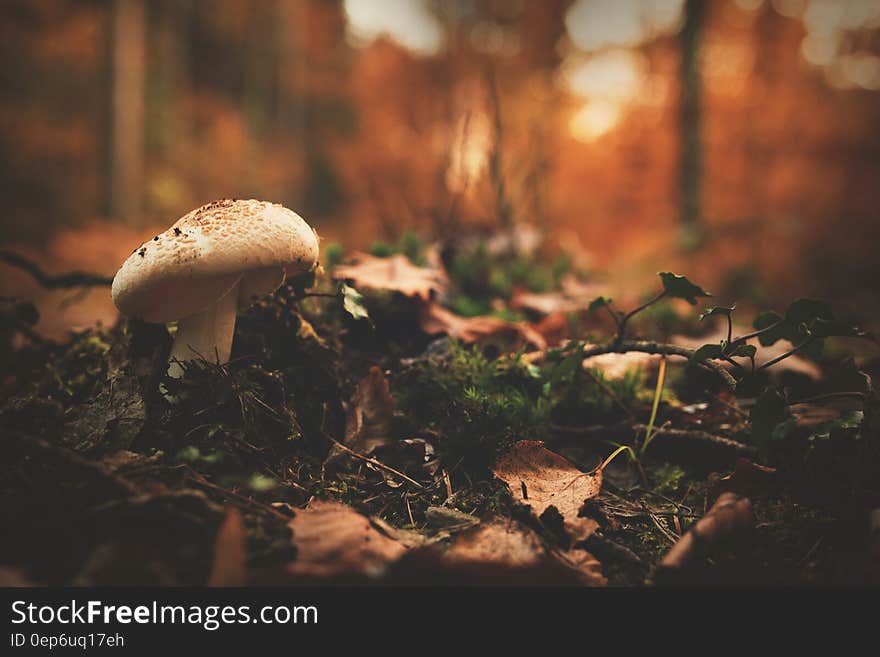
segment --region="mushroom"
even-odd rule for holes
[[[123,315],[154,323],[179,322],[170,356],[168,375],[178,378],[183,374],[179,362],[199,357],[225,363],[229,360],[237,310],[247,308],[257,297],[276,291],[288,276],[310,271],[315,265],[318,254],[318,240],[315,232],[299,215],[281,205],[255,200],[226,199],[209,203],[180,218],[171,228],[139,246],[121,266],[112,283],[112,299]]]

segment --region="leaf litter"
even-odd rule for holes
[[[295,281],[241,315],[232,362],[222,366],[194,361],[179,382],[163,378],[169,336],[164,328],[122,321],[108,330],[75,333],[67,344],[24,342],[5,364],[0,413],[10,449],[2,474],[3,524],[22,528],[38,516],[49,529],[13,535],[0,551],[3,572],[18,573],[27,581],[88,584],[140,581],[228,586],[309,582],[606,584],[643,582],[641,566],[628,570],[622,563],[656,563],[664,581],[681,580],[733,559],[724,552],[742,536],[762,538],[761,549],[734,555],[756,569],[769,555],[787,565],[783,581],[795,581],[817,553],[808,531],[795,535],[788,515],[795,504],[786,469],[727,459],[715,467],[685,452],[675,466],[663,460],[670,436],[723,434],[747,441],[749,427],[737,402],[695,393],[680,381],[670,384],[690,402],[686,412],[670,396],[658,405],[655,437],[639,478],[603,479],[602,470],[590,469],[618,445],[643,436],[651,396],[630,373],[653,365],[658,356],[615,354],[564,364],[549,355],[572,329],[563,312],[578,313],[593,290],[568,278],[551,292],[514,290],[494,315],[465,316],[451,309],[459,286],[433,251],[424,268],[401,254],[382,257],[356,253],[351,264],[334,267],[332,277],[354,285],[317,281],[324,299],[304,298]],[[776,399],[793,431],[808,431],[813,466],[829,487],[850,475],[829,470],[819,459],[830,443],[847,442],[862,423],[828,415],[813,426],[800,420],[806,405],[788,414],[783,395]],[[683,277],[669,274],[663,280],[665,294],[692,303],[709,294]],[[381,315],[411,321],[407,343],[381,334]],[[518,310],[553,318],[552,331],[527,321]],[[756,532],[747,532],[750,504],[763,515]],[[789,445],[775,426],[765,433],[773,445]],[[157,393],[160,382],[173,389],[173,403]],[[353,458],[327,460],[337,449]],[[828,510],[819,508],[816,522],[826,522]],[[785,349],[782,337],[768,346]]]

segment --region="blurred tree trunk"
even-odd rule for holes
[[[143,123],[144,105],[145,29],[144,5],[142,0],[116,0],[113,12],[113,33],[112,50],[113,72],[112,109],[112,146],[110,180],[110,210],[112,218],[135,222],[139,219],[142,184]]]
[[[276,40],[277,54],[277,96],[276,117],[280,124],[282,130],[298,137],[304,132],[303,122],[305,113],[302,93],[304,68],[297,40],[300,33],[300,24],[304,17],[304,12],[300,0],[277,0]]]
[[[686,246],[694,246],[699,239],[701,216],[701,179],[702,175],[701,128],[701,81],[699,55],[702,26],[705,7],[703,0],[686,0],[684,8],[685,18],[680,37],[681,47],[681,84],[680,117],[681,152],[679,177],[680,181],[681,205],[684,240]]]

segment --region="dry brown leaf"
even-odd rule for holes
[[[706,555],[712,547],[751,526],[752,522],[751,503],[747,498],[739,498],[735,493],[726,492],[721,494],[710,509],[669,551],[658,566],[658,573],[665,577],[671,573],[679,571],[699,557]]]
[[[422,330],[429,334],[445,333],[455,339],[468,343],[496,342],[505,350],[514,350],[524,343],[541,350],[546,349],[547,344],[543,336],[525,322],[510,322],[496,317],[482,316],[466,318],[457,315],[435,303],[430,303],[424,308],[421,319]]]
[[[297,558],[285,567],[287,575],[301,580],[353,576],[375,577],[382,574],[388,565],[400,558],[406,550],[402,544],[384,535],[375,529],[368,518],[345,505],[329,501],[313,501],[306,509],[297,511],[289,525],[293,533],[293,542],[297,550]]]
[[[372,366],[367,376],[358,385],[347,410],[345,437],[344,443],[354,451],[367,455],[378,447],[388,443],[394,407],[394,402],[387,380],[379,367]]]
[[[336,266],[332,271],[332,277],[336,279],[347,279],[352,280],[356,288],[362,288],[397,291],[407,296],[427,301],[434,295],[443,293],[448,288],[448,279],[444,270],[440,266],[431,268],[414,266],[405,255],[399,254],[383,258],[363,253],[355,253],[352,264]]]
[[[601,490],[602,474],[600,470],[586,474],[565,458],[547,449],[539,441],[519,441],[512,446],[509,452],[499,459],[493,469],[493,474],[507,484],[515,500],[531,507],[539,518],[552,506],[562,515],[564,526],[574,541],[582,541],[593,533],[598,526],[595,520],[578,516],[586,500],[596,497]]]
[[[564,554],[546,547],[534,531],[514,521],[503,519],[494,519],[457,534],[446,551],[442,552],[433,546],[411,552],[397,576],[407,580],[427,578],[430,583],[433,578],[448,584],[465,583],[469,585],[493,584],[514,585],[532,584],[543,585],[577,585],[604,586],[607,582],[601,572],[601,566],[595,558],[584,550],[574,550]]]
[[[229,507],[220,526],[214,546],[214,558],[211,573],[208,580],[208,586],[221,587],[244,586],[247,582],[246,555],[246,534],[244,525],[240,512],[234,507]]]
[[[490,563],[511,568],[533,567],[540,564],[542,558],[545,554],[545,549],[539,537],[532,531],[512,521],[499,521],[484,523],[473,529],[462,533],[451,544],[445,555],[446,559],[451,563]]]
[[[608,286],[592,283],[584,283],[572,275],[567,275],[560,281],[560,291],[540,293],[522,291],[516,292],[511,300],[511,308],[527,310],[542,315],[549,315],[555,313],[568,313],[586,310],[591,302],[598,296],[608,294]]]
[[[602,354],[588,358],[583,361],[583,367],[600,370],[607,379],[622,379],[628,372],[638,370],[644,371],[658,364],[662,356],[635,352],[615,353]],[[586,349],[593,345],[584,345]]]

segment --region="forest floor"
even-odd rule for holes
[[[757,369],[751,351],[725,333],[726,307],[701,323],[687,298],[699,287],[677,277],[663,279],[662,297],[621,327],[624,314],[606,303],[600,285],[566,259],[481,239],[440,249],[407,235],[396,245],[376,244],[369,254],[343,254],[337,246],[326,247],[320,271],[289,283],[239,315],[231,362],[190,361],[179,380],[166,376],[170,329],[122,319],[112,327],[78,332],[60,342],[36,334],[36,310],[27,303],[5,298],[0,323],[4,355],[0,367],[0,420],[4,453],[0,470],[0,514],[7,536],[0,546],[3,583],[202,585],[336,583],[376,584],[743,585],[864,585],[880,578],[880,444],[876,396],[869,376],[878,365],[874,343],[857,340],[856,359],[848,358],[835,330],[825,352],[788,354],[784,334],[761,342]],[[693,357],[715,319],[723,342]]]

